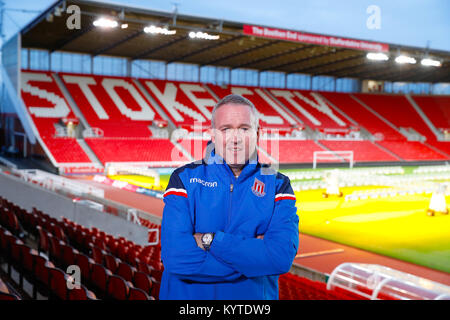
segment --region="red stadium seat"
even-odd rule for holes
[[[61,244],[62,256],[62,264],[65,266],[74,265],[76,264],[76,260],[75,257],[77,253],[78,255],[78,251],[70,246],[70,245],[63,243],[65,244]]]
[[[50,253],[50,259],[57,265],[61,265],[63,262],[63,257],[62,244],[64,243],[57,238],[50,234],[48,234],[49,239]]]
[[[75,263],[80,269],[82,278],[82,282],[85,281],[89,281],[91,274],[91,265],[95,263],[95,261],[86,255],[78,252],[79,253],[75,253]]]
[[[50,245],[48,236],[47,231],[43,230],[41,226],[38,226],[36,227],[39,233],[38,251],[47,254],[50,250]]]
[[[134,274],[133,282],[134,286],[141,289],[149,295],[151,294],[153,286],[153,282],[151,276],[146,273],[138,271],[137,270]]]
[[[108,269],[113,273],[116,273],[117,268],[119,263],[116,257],[110,254],[105,254],[104,257],[105,264]]]
[[[91,256],[94,261],[99,264],[103,264],[105,252],[101,249],[92,244],[91,243],[90,249],[91,247]]]
[[[95,300],[97,299],[94,293],[86,288],[84,285],[80,284],[79,288],[75,288],[71,289],[68,290],[68,300]]]
[[[114,272],[118,275],[122,277],[127,281],[132,282],[135,271],[136,271],[135,268],[126,263],[122,261],[118,264],[117,270]]]
[[[113,299],[122,300],[126,300],[128,297],[130,287],[132,287],[132,283],[127,283],[127,281],[121,277],[116,275],[111,275],[108,279],[107,291],[108,297],[108,298]]]
[[[3,292],[0,292],[0,301],[10,301],[21,300],[17,295]]]
[[[97,296],[104,297],[106,293],[109,275],[111,277],[112,273],[102,265],[95,263],[91,265],[91,274],[90,281]]]
[[[67,282],[69,278],[68,275],[58,268],[48,268],[49,270],[50,277],[49,284],[51,292],[50,298],[64,300],[68,299],[67,298]]]
[[[151,275],[154,269],[154,268],[150,266],[147,262],[143,261],[142,262],[139,258],[137,261],[137,267],[138,271],[144,272],[145,273],[149,275]]]
[[[45,258],[41,256],[35,256],[35,273],[37,282],[33,289],[33,298],[36,299],[36,290],[47,295],[49,294],[49,284],[50,276],[49,269],[55,267],[53,263]]]
[[[141,289],[132,287],[132,288],[129,289],[129,293],[128,300],[152,300],[150,296],[145,292],[142,290]]]

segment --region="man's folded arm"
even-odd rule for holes
[[[288,272],[291,266],[297,252],[299,239],[297,210],[295,206],[295,197],[289,181],[286,177],[282,185],[280,186],[275,199],[275,207],[272,219],[266,232],[263,239],[251,238],[245,238],[240,235],[221,232],[217,232],[209,252],[220,261],[227,264],[247,277],[253,277],[269,275],[278,275]]]
[[[182,279],[197,282],[217,282],[232,281],[237,279],[243,275],[236,271],[223,262],[219,262],[214,256],[198,247],[193,236],[194,230],[189,213],[189,203],[187,199],[187,194],[178,176],[172,175],[164,197],[165,204],[161,229],[161,254],[165,270],[176,275]],[[175,185],[179,188],[171,188],[176,180],[180,181]]]

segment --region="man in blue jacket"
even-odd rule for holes
[[[289,271],[298,248],[299,234],[294,194],[288,177],[257,161],[258,113],[250,101],[239,95],[229,95],[218,102],[212,111],[211,130],[212,143],[208,145],[205,158],[201,161],[188,164],[175,170],[172,174],[164,196],[165,207],[163,214],[161,237],[162,259],[164,268],[159,299],[192,299],[251,300],[278,299],[278,276]]]

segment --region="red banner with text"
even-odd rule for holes
[[[358,50],[368,51],[385,52],[389,51],[389,44],[375,42],[351,39],[329,36],[312,34],[294,31],[272,28],[250,25],[243,25],[243,33],[248,35],[283,40],[320,45],[335,47],[340,47]]]

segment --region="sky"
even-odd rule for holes
[[[394,44],[441,50],[450,52],[450,0],[296,0],[168,0],[152,0],[148,1],[138,0],[115,0],[107,2],[121,3],[125,5],[172,12],[176,3],[179,14],[185,14],[233,21],[299,31],[308,32],[389,43]],[[25,12],[5,10],[3,32],[7,39],[38,15],[38,12]],[[42,11],[52,4],[54,0],[0,0],[4,2],[6,9],[20,9]]]

